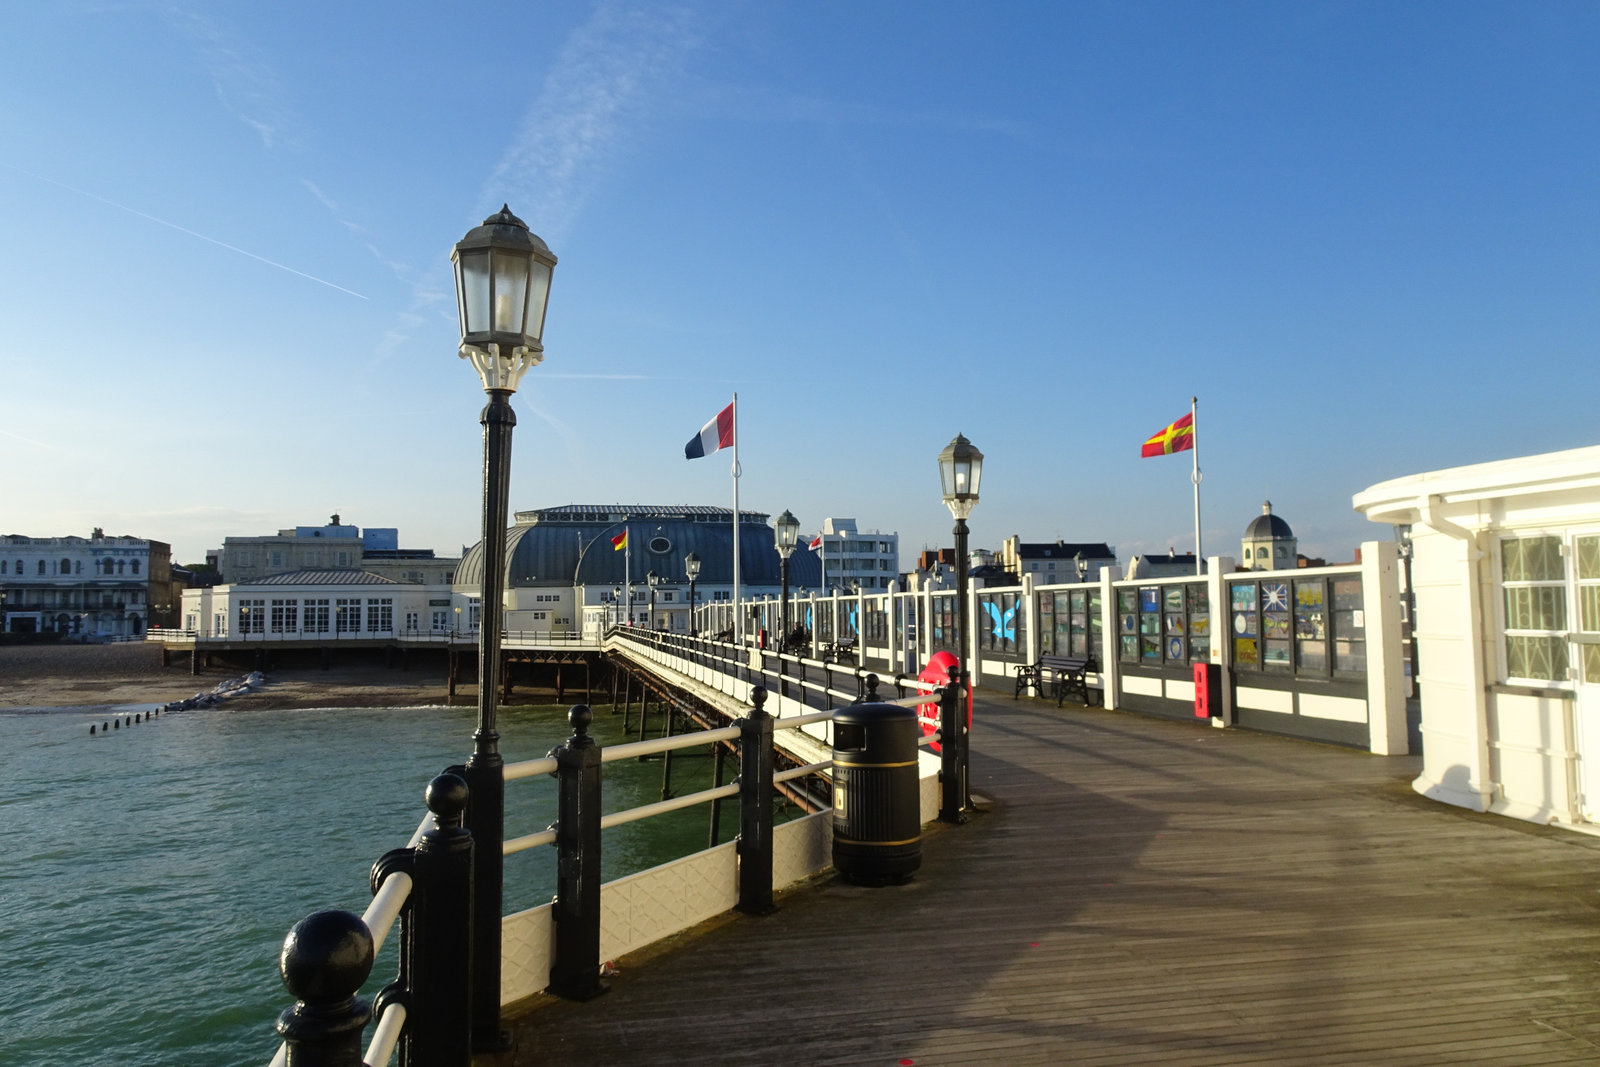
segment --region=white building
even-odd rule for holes
[[[1102,569],[1118,565],[1114,549],[1106,543],[1069,543],[1062,541],[1035,543],[1022,542],[1019,535],[1012,535],[1003,542],[998,564],[1019,578],[1032,574],[1037,584],[1063,584],[1097,580]]]
[[[10,633],[54,633],[85,638],[139,636],[152,624],[171,625],[175,618],[176,595],[171,576],[171,549],[167,543],[129,536],[107,536],[97,527],[89,538],[73,536],[37,538],[17,535],[0,536],[0,629]]]
[[[400,582],[361,570],[304,570],[186,591],[183,595],[183,628],[195,632],[200,638],[292,642],[389,638],[399,635],[471,633],[477,624],[477,600],[454,600],[449,586],[426,586]]]
[[[849,591],[858,587],[863,591],[874,592],[887,589],[899,577],[898,534],[858,530],[854,518],[826,518],[820,533],[808,538],[808,543],[821,557],[823,591],[837,589]]]
[[[1428,797],[1480,811],[1490,811],[1538,822],[1600,826],[1600,446],[1423,473],[1380,483],[1355,496],[1353,506],[1375,522],[1410,525],[1424,769],[1413,786]]]

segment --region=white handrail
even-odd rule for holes
[[[737,796],[740,788],[736,782],[730,784],[603,816],[600,821],[601,830],[718,799]]]
[[[414,885],[412,877],[406,873],[397,871],[391,873],[384,881],[361,917],[372,935],[374,956],[379,951],[398,917]]]
[[[407,1011],[402,1003],[394,1002],[387,1005],[379,1019],[371,1040],[363,1056],[363,1067],[386,1067],[393,1056],[406,1021]]]
[[[830,759],[804,766],[793,768],[780,772],[775,772],[773,776],[774,784],[802,777],[825,770],[831,769],[834,761]]]
[[[553,844],[556,839],[556,832],[553,828],[547,830],[506,840],[502,843],[502,855],[508,855],[545,845]]]
[[[739,727],[725,727],[714,730],[692,732],[666,737],[606,747],[602,751],[602,763],[654,754],[723,741],[737,739],[740,735]]]

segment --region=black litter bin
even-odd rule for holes
[[[879,703],[863,703],[840,709],[834,719],[834,779],[833,864],[847,880],[862,884],[904,883],[921,866],[921,830],[917,740],[920,734],[915,709]]]

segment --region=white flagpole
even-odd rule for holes
[[[626,613],[625,625],[632,626],[633,618],[631,595],[631,548],[632,548],[630,527],[624,524],[624,533],[625,576],[624,585],[624,601]]]
[[[1198,458],[1197,407],[1197,397],[1191,397],[1191,449],[1193,461],[1192,479],[1194,496],[1195,550],[1196,558],[1196,576],[1203,574],[1203,564],[1204,558],[1201,540],[1200,484],[1202,479]]]
[[[733,459],[731,472],[733,481],[733,557],[732,601],[734,609],[735,621],[734,639],[736,643],[742,643],[743,633],[743,616],[739,607],[740,601],[739,501],[738,490],[740,472],[738,454],[738,423],[737,392],[733,396]]]

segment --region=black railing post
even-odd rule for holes
[[[737,846],[739,861],[739,899],[736,909],[747,914],[764,915],[774,911],[772,878],[773,858],[773,827],[774,719],[764,709],[767,691],[758,685],[751,692],[752,710],[737,722],[740,730],[740,834]]]
[[[279,960],[280,973],[286,989],[297,998],[297,1004],[281,1013],[275,1027],[287,1045],[287,1067],[362,1067],[362,1031],[372,1015],[369,1004],[355,995],[369,975],[375,957],[372,935],[360,917],[346,911],[318,911],[295,924],[284,941]]]
[[[548,992],[568,999],[586,1000],[605,992],[607,987],[600,977],[600,895],[601,750],[587,732],[593,716],[589,707],[577,704],[568,712],[574,735],[554,752],[558,763],[557,872],[556,895],[552,906],[555,944]]]
[[[964,673],[955,666],[949,668],[949,681],[942,693],[940,704],[941,803],[939,817],[942,822],[959,824],[967,821],[962,813],[966,798],[966,734]]]
[[[411,859],[413,889],[404,922],[402,967],[409,990],[407,1022],[401,1047],[401,1067],[467,1067],[471,1058],[473,837],[462,825],[468,798],[467,783],[457,774],[445,773],[431,780],[424,795],[435,825],[425,832]]]

